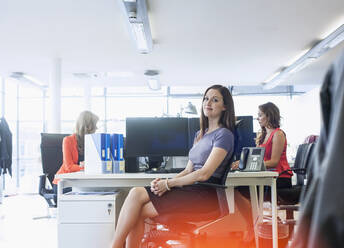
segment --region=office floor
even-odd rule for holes
[[[38,195],[17,195],[3,198],[3,202],[0,206],[0,247],[3,248],[31,247],[40,248],[57,248],[57,231],[56,218],[33,220],[34,217],[45,216],[47,215],[47,205],[42,197]],[[53,214],[53,211],[49,211]]]
[[[34,218],[48,215],[47,205],[42,197],[38,195],[17,195],[3,198],[3,202],[0,206],[0,247],[3,248],[31,247],[40,248],[57,248],[57,229],[56,218],[32,219]],[[201,245],[199,247],[212,247],[211,244],[223,244],[226,242],[221,242],[221,238],[218,237],[215,241],[209,240]],[[240,239],[233,238],[232,247],[245,247],[252,248],[256,246],[251,244],[246,246],[239,242]],[[56,215],[56,211],[50,209],[50,214]],[[283,212],[278,214],[281,218],[283,216]]]

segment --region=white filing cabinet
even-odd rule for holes
[[[58,208],[58,248],[69,248],[81,247],[86,248],[107,247],[111,247],[111,243],[114,235],[116,221],[118,217],[119,211],[122,204],[122,198],[120,192],[109,194],[93,194],[73,195],[65,194],[60,196]]]

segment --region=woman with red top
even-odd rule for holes
[[[258,121],[261,127],[261,130],[258,134],[256,141],[256,145],[260,147],[265,147],[264,163],[267,169],[276,171],[279,173],[286,171],[291,168],[290,167],[287,160],[286,154],[287,144],[286,135],[280,128],[280,113],[278,108],[274,103],[269,102],[259,106],[258,117]],[[289,172],[285,172],[278,177],[277,182],[277,188],[283,188],[292,187],[291,178],[293,174],[290,170]]]
[[[98,116],[89,111],[84,111],[80,113],[80,114],[77,120],[75,129],[75,133],[69,136],[66,136],[63,140],[62,151],[63,149],[63,162],[60,168],[56,174],[70,173],[80,171],[84,169],[84,138],[85,134],[91,134],[96,132],[97,126],[96,126],[99,119]],[[56,185],[58,183],[58,179],[54,179],[53,183]]]
[[[287,160],[286,153],[287,144],[286,135],[280,128],[280,113],[278,107],[274,104],[269,102],[259,106],[258,117],[258,121],[261,127],[261,129],[256,140],[256,145],[259,147],[265,147],[264,162],[267,170],[271,170],[276,171],[279,173],[284,172],[280,174],[277,180],[277,188],[287,188],[292,186],[291,178],[293,174],[291,171],[287,171],[290,167]],[[239,160],[232,163],[231,169],[233,170],[237,169],[239,165]]]

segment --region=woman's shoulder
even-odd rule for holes
[[[64,137],[63,141],[66,142],[70,142],[68,143],[72,142],[76,142],[77,141],[75,132],[74,134],[69,135]]]
[[[216,133],[217,136],[224,136],[232,138],[234,138],[234,135],[232,131],[227,128],[223,127],[222,127],[218,129]]]
[[[286,136],[285,132],[281,129],[280,128],[276,128],[274,132],[273,138],[285,138]]]

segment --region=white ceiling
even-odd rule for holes
[[[93,80],[93,83],[130,86],[146,84],[143,72],[148,69],[159,70],[161,82],[165,85],[177,86],[192,85],[196,86],[217,83],[236,85],[260,84],[274,73],[295,60],[305,49],[309,49],[316,41],[322,39],[330,32],[344,23],[344,0],[338,0],[206,0],[147,0],[151,30],[154,42],[153,52],[149,54],[139,54],[127,28],[118,0],[0,0],[0,73],[5,76],[14,71],[22,71],[48,83],[53,59],[57,57],[62,59],[63,85],[86,82],[73,76],[72,73],[111,72],[128,74],[128,77],[113,77],[109,79]],[[314,63],[290,78],[287,83],[294,84],[320,84],[327,67],[343,47],[343,43],[324,55]]]

